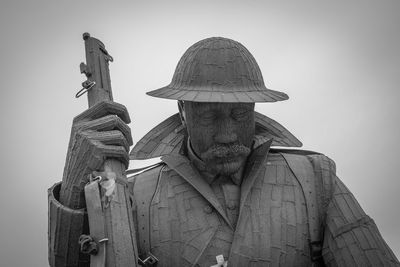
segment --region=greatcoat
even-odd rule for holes
[[[216,255],[223,255],[229,266],[400,266],[394,254],[384,241],[372,219],[367,216],[351,193],[336,176],[334,162],[324,155],[307,151],[270,149],[271,139],[255,146],[247,161],[242,181],[238,185],[229,181],[218,184],[210,184],[204,177],[204,173],[196,167],[192,159],[185,153],[171,153],[161,157],[162,163],[129,178],[129,187],[133,197],[133,213],[136,227],[139,255],[146,255],[149,251],[159,259],[158,266],[211,266],[216,264]],[[49,190],[49,260],[51,266],[88,266],[88,258],[79,253],[77,241],[80,235],[87,232],[87,223],[84,210],[71,210],[58,202],[59,183]]]

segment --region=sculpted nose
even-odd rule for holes
[[[238,138],[236,133],[235,132],[233,127],[233,123],[228,120],[224,120],[226,121],[221,121],[219,125],[218,130],[215,136],[214,137],[215,142],[220,143],[226,143],[224,144],[236,142]]]
[[[221,133],[215,136],[215,141],[218,143],[232,143],[236,141],[237,141],[237,135],[234,133]]]

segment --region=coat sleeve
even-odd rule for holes
[[[77,266],[81,267],[85,266],[89,267],[89,256],[80,253],[80,248],[78,241],[81,234],[88,234],[88,228],[87,215],[82,208],[82,210],[74,210],[62,205],[59,201],[59,195],[61,183],[58,183],[48,189],[48,249],[49,265],[53,267],[73,267]]]
[[[323,192],[329,196],[326,207],[324,237],[322,255],[326,266],[400,266],[399,262],[380,234],[375,223],[363,210],[353,195],[349,190],[337,177],[335,173],[335,165],[333,161],[323,155],[325,168],[330,174],[325,176],[330,177],[328,185],[324,187],[331,192]],[[324,184],[327,184],[325,180]]]

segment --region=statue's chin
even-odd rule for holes
[[[224,175],[231,175],[239,171],[241,167],[245,160],[241,157],[235,157],[233,158],[220,158],[213,160],[210,161],[208,165],[213,172]]]

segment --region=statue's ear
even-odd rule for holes
[[[186,114],[184,108],[184,102],[182,100],[178,100],[178,104],[179,114],[183,127],[186,128]]]

